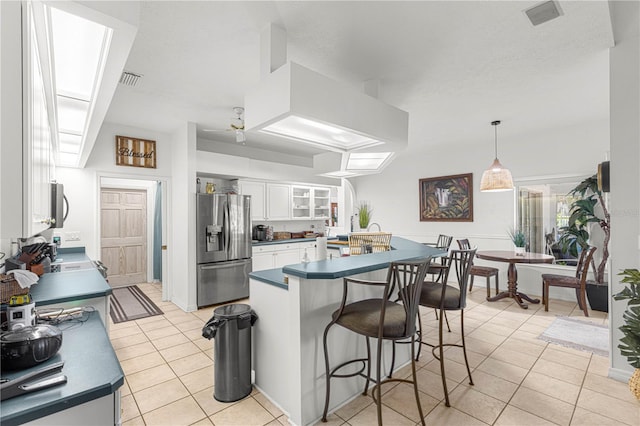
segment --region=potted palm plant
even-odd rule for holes
[[[510,230],[508,233],[515,247],[514,250],[517,256],[524,256],[526,249],[526,237],[524,233],[520,230]]]
[[[593,175],[581,182],[568,193],[577,198],[571,205],[568,226],[559,229],[562,234],[560,241],[563,251],[568,253],[575,257],[579,257],[579,251],[587,247],[591,244],[597,246],[602,255],[601,259],[597,265],[594,257],[591,263],[594,279],[587,282],[587,298],[592,309],[607,312],[608,308],[608,284],[605,277],[605,270],[609,255],[608,246],[610,238],[610,216],[602,194],[597,185],[597,175]],[[598,225],[602,231],[604,236],[600,245],[590,240],[593,225]]]
[[[640,400],[640,270],[636,269],[625,269],[617,275],[623,276],[621,283],[629,284],[621,291],[613,296],[615,300],[627,300],[627,307],[623,315],[625,324],[619,328],[625,336],[620,339],[619,349],[622,355],[626,357],[630,365],[636,369],[629,382],[630,391]]]

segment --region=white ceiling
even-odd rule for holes
[[[260,32],[271,22],[283,27],[288,36],[288,59],[340,81],[359,87],[367,80],[379,80],[379,98],[410,113],[409,146],[493,140],[492,120],[502,120],[501,136],[608,118],[608,48],[614,45],[607,1],[560,1],[564,15],[534,28],[522,11],[540,2],[532,1],[297,1],[232,1],[146,1],[141,4],[140,26],[125,69],[144,75],[136,87],[118,86],[105,120],[162,132],[173,132],[189,120],[198,124],[198,148],[213,150],[236,144],[232,132],[207,133],[204,128],[225,129],[234,117],[232,106],[242,106],[245,93],[260,81]],[[246,147],[232,146],[240,156],[254,148],[307,157],[319,152],[297,143],[248,132]]]

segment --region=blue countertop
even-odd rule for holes
[[[91,268],[89,269],[52,273],[48,273],[41,276],[37,284],[32,285],[30,289],[31,295],[37,306],[41,306],[91,298],[107,296],[112,293],[112,289],[97,269]]]
[[[77,262],[86,261],[90,260],[85,251],[85,247],[75,247],[71,248],[61,248],[57,249],[56,260],[51,264],[53,265],[63,263]]]
[[[335,279],[380,269],[387,268],[391,262],[429,256],[439,256],[446,255],[445,251],[400,237],[392,237],[391,241],[392,251],[357,256],[337,257],[330,260],[326,260],[289,265],[279,269],[264,270],[250,273],[250,277],[269,284],[284,288],[288,288],[284,281],[284,276],[289,275],[309,279]]]
[[[72,321],[58,325],[63,332],[63,340],[61,348],[54,357],[30,369],[2,373],[3,378],[13,379],[29,372],[37,370],[57,362],[64,361],[62,373],[67,376],[67,383],[59,386],[5,400],[0,403],[0,422],[3,426],[16,425],[34,420],[84,403],[113,393],[124,384],[124,374],[109,340],[107,333],[97,312],[86,313],[87,322]]]
[[[317,238],[296,238],[294,239],[275,240],[269,241],[253,241],[251,246],[261,246],[279,244],[297,243],[310,242],[315,242]],[[328,241],[335,240],[339,239],[336,237],[327,237]]]

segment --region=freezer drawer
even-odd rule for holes
[[[249,274],[251,271],[251,259],[246,259],[242,260],[203,264],[198,264],[197,275],[197,303],[199,307],[228,302],[230,301],[249,297]]]

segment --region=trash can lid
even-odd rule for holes
[[[244,304],[229,304],[231,305],[226,305],[215,309],[213,315],[217,318],[234,318],[239,316],[243,314],[250,313],[251,309],[250,305]]]

